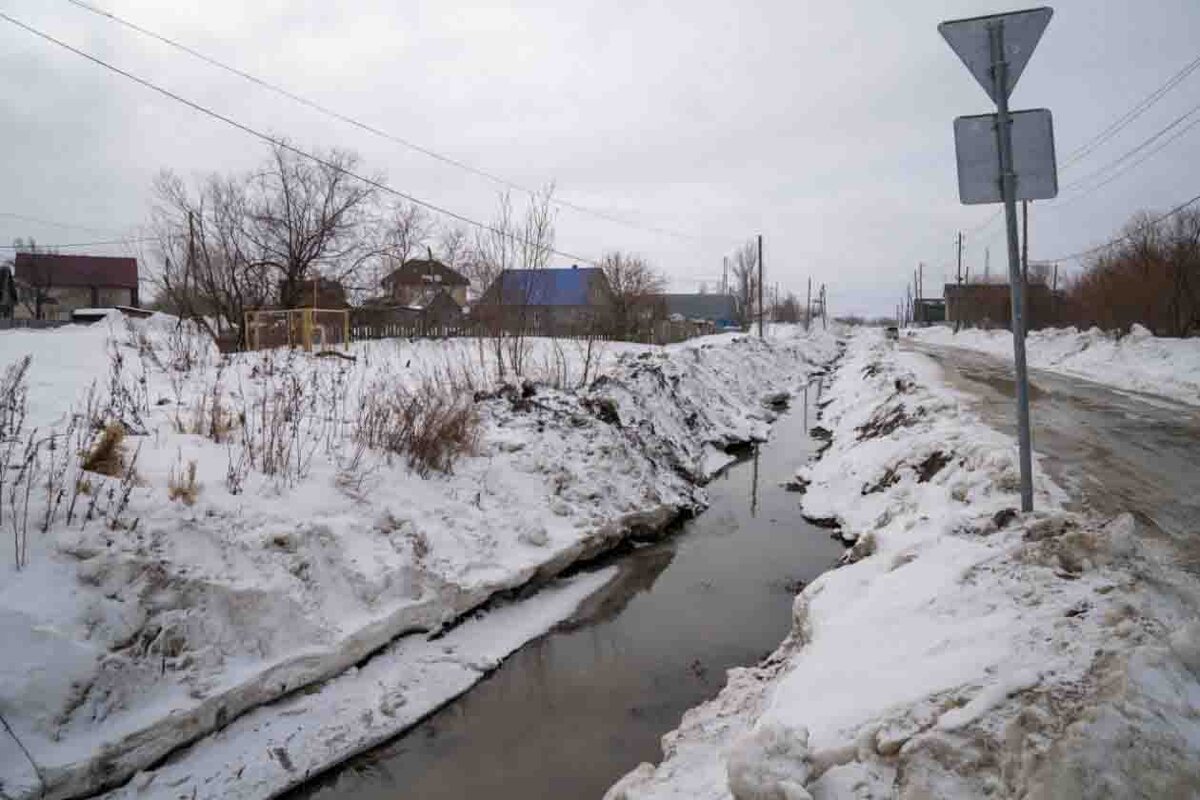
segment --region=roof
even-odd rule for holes
[[[448,303],[456,309],[462,310],[457,302],[447,294],[445,290],[439,287],[430,287],[421,290],[412,297],[406,307],[416,310],[424,310]]]
[[[668,315],[678,314],[688,319],[700,319],[712,321],[729,321],[737,318],[735,298],[731,295],[719,294],[663,294],[661,296],[666,305]]]
[[[467,286],[469,282],[463,275],[435,259],[412,259],[405,262],[382,279],[384,285],[392,284],[409,285],[427,285],[432,284],[458,286]]]
[[[525,304],[539,306],[586,306],[591,304],[591,288],[599,280],[607,287],[607,281],[601,269],[572,267],[525,270],[506,270],[498,280],[503,286],[502,302],[507,305]]]
[[[38,253],[18,253],[15,260],[16,278],[30,285],[42,287],[114,287],[135,289],[138,285],[137,259],[125,257],[111,257]]]

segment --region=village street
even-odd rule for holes
[[[1127,511],[1135,515],[1145,536],[1169,542],[1173,551],[1193,573],[1200,567],[1200,546],[1195,536],[1200,510],[1200,409],[1158,396],[1118,390],[1094,382],[1036,369],[1031,371],[1031,407],[1034,449],[1053,478],[1068,488],[1072,496],[1093,511],[1110,516]],[[973,396],[974,409],[988,425],[1011,435],[1015,430],[1011,360],[961,348],[919,343],[910,346],[935,358],[945,371],[947,383]]]

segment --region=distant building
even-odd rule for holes
[[[987,283],[949,284],[944,285],[945,321],[967,326],[987,328],[994,327],[1011,328],[1011,299],[1010,288],[1007,283]],[[1029,283],[1027,289],[1027,329],[1032,330],[1059,324],[1066,318],[1066,300],[1064,292],[1056,292],[1043,283]]]
[[[400,306],[411,306],[417,301],[418,297],[428,295],[430,290],[442,290],[461,308],[466,305],[469,281],[460,273],[431,257],[427,259],[415,259],[409,260],[383,278],[381,282],[384,293],[382,304]]]
[[[712,322],[718,328],[740,327],[736,298],[732,295],[720,294],[660,294],[665,315],[669,318],[677,317],[684,320]]]
[[[610,325],[614,296],[607,278],[602,269],[570,267],[523,270],[505,270],[488,288],[475,306],[476,317],[487,324],[500,323],[538,332],[568,334],[585,330],[605,329]]]
[[[15,280],[17,299],[11,316],[21,319],[68,320],[76,309],[134,307],[139,306],[137,261],[133,258],[39,253],[17,253],[15,260]]]
[[[943,322],[947,319],[946,310],[946,300],[941,298],[919,298],[913,301],[913,322],[926,325]]]

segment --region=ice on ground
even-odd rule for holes
[[[163,766],[140,773],[124,787],[103,796],[112,800],[149,797],[162,793],[204,800],[251,800],[273,796],[304,781],[307,777],[384,741],[402,729],[412,725],[469,688],[516,649],[571,615],[586,598],[617,574],[614,566],[546,588],[529,599],[479,614],[439,638],[409,637],[399,640],[369,660],[312,691],[305,692],[252,711],[218,733],[201,740]]]
[[[792,634],[762,665],[731,671],[718,698],[686,713],[679,729],[664,737],[662,764],[641,766],[614,788],[613,798],[964,797],[1000,796],[1057,797],[1191,796],[1200,791],[1200,696],[1194,626],[1172,633],[1196,618],[1200,595],[1195,580],[1157,559],[1132,535],[1133,519],[1098,520],[1063,509],[1068,496],[1035,464],[1036,514],[1020,515],[1015,443],[980,423],[965,397],[948,388],[931,358],[890,345],[876,332],[856,334],[835,375],[822,424],[833,431],[832,445],[822,459],[801,469],[806,515],[835,518],[863,547],[844,565],[811,582],[796,599]]]
[[[1027,357],[1029,366],[1078,377],[1120,389],[1159,395],[1194,405],[1200,404],[1200,338],[1174,338],[1156,337],[1145,328],[1135,324],[1128,334],[1120,337],[1092,328],[1083,332],[1074,328],[1048,329],[1031,332],[1027,338]],[[1011,359],[1013,351],[1012,335],[1004,330],[963,329],[956,334],[948,327],[914,328],[911,335],[929,343],[972,349]]]

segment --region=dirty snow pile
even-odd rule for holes
[[[1035,467],[1036,513],[1019,515],[1015,450],[1010,440],[979,423],[962,397],[942,385],[938,366],[925,356],[894,347],[871,331],[855,336],[829,390],[823,423],[833,431],[831,448],[796,477],[807,486],[803,509],[814,517],[834,517],[854,544],[841,565],[812,583],[795,599],[793,631],[777,651],[756,667],[732,670],[719,697],[686,713],[679,728],[663,738],[664,762],[639,766],[610,790],[608,800],[655,798],[736,798],[740,800],[1003,797],[1055,798],[1194,797],[1200,789],[1200,601],[1194,579],[1174,571],[1139,538],[1132,516],[1096,521],[1063,510],[1064,494]]]
[[[630,535],[653,535],[677,515],[704,506],[703,480],[728,459],[727,446],[766,436],[778,400],[836,352],[831,334],[783,331],[769,343],[733,335],[663,348],[609,344],[600,353],[579,342],[529,341],[526,378],[499,379],[487,358],[488,342],[388,340],[355,345],[348,359],[277,350],[223,357],[198,333],[165,316],[129,323],[118,316],[89,327],[0,332],[0,533],[6,549],[0,577],[0,797],[73,797],[120,784],[152,763],[257,706],[345,673],[404,634],[417,634],[395,664],[450,662],[457,672],[398,667],[387,687],[345,689],[326,740],[276,758],[278,772],[260,772],[256,795],[276,791],[414,721],[414,709],[435,707],[480,678],[490,664],[571,611],[575,588],[549,612],[531,612],[542,627],[510,622],[489,641],[482,621],[459,649],[418,644],[507,589],[547,583],[573,563],[604,551]],[[178,784],[188,796],[208,797],[197,774]],[[236,750],[218,768],[240,776]]]
[[[1027,338],[1027,357],[1029,366],[1082,378],[1121,389],[1155,394],[1200,406],[1200,338],[1183,339],[1156,337],[1143,326],[1135,324],[1129,333],[1119,337],[1094,328],[1081,332],[1074,328],[1048,329],[1031,332]],[[1004,330],[965,329],[956,334],[948,327],[932,327],[927,329],[914,329],[914,335],[922,341],[934,344],[974,349],[1011,360],[1013,351],[1012,335]]]

